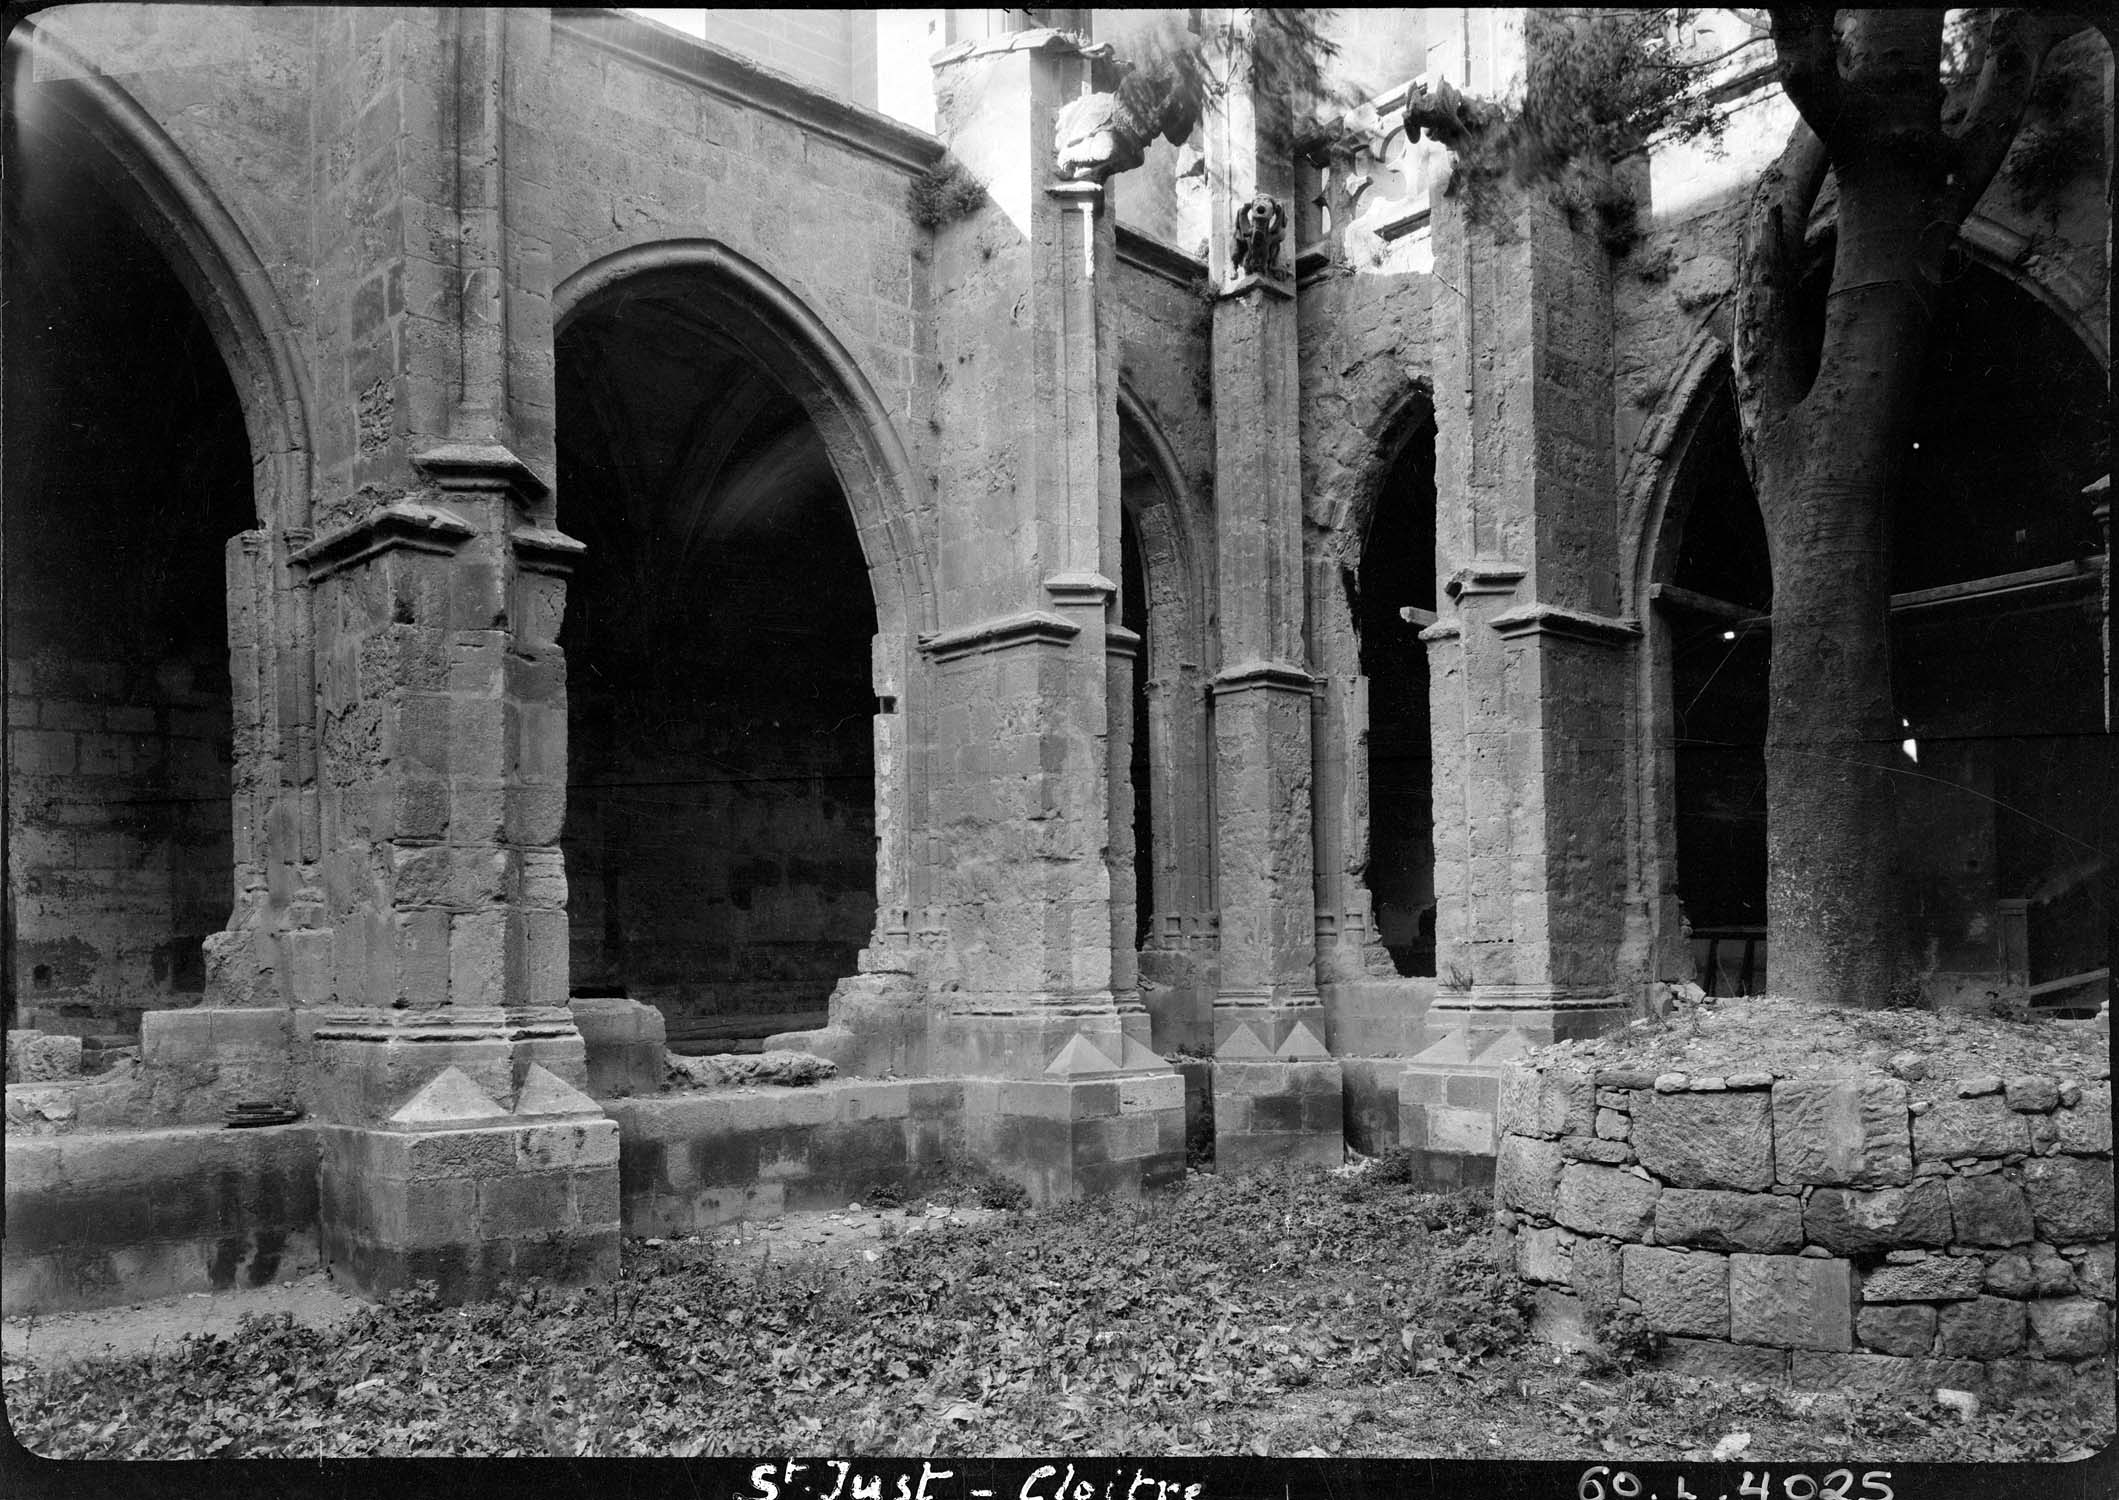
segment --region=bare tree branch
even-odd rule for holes
[[[2087,24],[2083,18],[2010,8],[1995,19],[1975,88],[1963,122],[1951,138],[1953,156],[1948,207],[1953,223],[1961,222],[1990,184],[2018,133],[2041,65],[2052,47]]]
[[[1830,147],[1845,105],[1838,66],[1834,7],[1800,6],[1769,7],[1782,86],[1813,133]]]
[[[1757,434],[1794,406],[1802,397],[1801,333],[1795,314],[1795,298],[1808,220],[1830,164],[1826,145],[1806,123],[1799,122],[1783,155],[1762,175],[1752,198],[1741,247],[1734,335],[1734,379],[1746,464],[1757,478],[1752,448]]]

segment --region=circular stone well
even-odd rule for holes
[[[2087,1380],[2110,1402],[2114,1282],[2114,1191],[2108,1021],[2030,1023],[1906,1010],[1846,1011],[1763,998],[1730,1001],[1528,1054],[1501,1082],[1496,1218],[1538,1300],[1537,1330],[1557,1344],[1595,1344],[1613,1314],[1630,1314],[1663,1337],[1657,1360],[1666,1368],[1808,1388],[2018,1390]]]

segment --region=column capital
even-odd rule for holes
[[[475,526],[442,507],[401,500],[383,506],[359,519],[315,539],[291,552],[290,561],[304,573],[304,582],[315,583],[377,555],[402,549],[451,556],[478,533]]]
[[[1235,664],[1218,673],[1211,682],[1211,691],[1218,697],[1236,693],[1258,690],[1289,692],[1307,696],[1314,691],[1316,679],[1302,666],[1287,662],[1254,660]]]
[[[1453,600],[1468,596],[1513,594],[1528,570],[1520,565],[1504,562],[1479,562],[1457,569],[1444,584],[1444,593]]]
[[[548,496],[551,487],[518,458],[507,446],[493,442],[472,441],[444,443],[412,455],[414,468],[440,488],[452,492],[470,491],[485,493],[504,490],[530,504]]]
[[[1624,647],[1642,638],[1642,630],[1638,620],[1605,616],[1542,603],[1531,603],[1495,616],[1487,622],[1504,639],[1535,635],[1546,635],[1598,645]]]

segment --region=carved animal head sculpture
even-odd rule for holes
[[[1285,209],[1271,195],[1259,194],[1239,207],[1236,215],[1231,265],[1236,272],[1278,277],[1282,273],[1278,261],[1282,237],[1287,223]]]
[[[1062,108],[1055,117],[1056,167],[1060,175],[1068,179],[1100,181],[1113,174],[1139,165],[1144,157],[1143,143],[1131,113],[1114,93],[1092,93],[1079,97]]]
[[[1062,178],[1099,181],[1142,164],[1146,147],[1159,134],[1174,146],[1183,144],[1197,123],[1198,106],[1168,79],[1137,74],[1127,77],[1114,92],[1087,93],[1064,106],[1055,117],[1055,166]]]

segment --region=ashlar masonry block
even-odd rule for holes
[[[1216,1169],[1221,1173],[1238,1173],[1272,1163],[1304,1163],[1335,1167],[1344,1161],[1343,1100],[1339,1063],[1331,1058],[1245,1060],[1218,1056],[1213,1071]]]
[[[1908,1183],[1913,1171],[1905,1085],[1896,1079],[1862,1078],[1833,1080],[1785,1080],[1772,1088],[1776,1177],[1781,1183],[1858,1186],[1894,1186]]]
[[[1634,1112],[1631,1141],[1643,1166],[1674,1187],[1762,1191],[1773,1185],[1774,1167],[1770,1101],[1763,1093],[1720,1093],[1644,1094]]]
[[[619,1232],[618,1127],[589,1099],[551,1072],[531,1062],[509,1108],[455,1067],[445,1068],[378,1128],[333,1123],[318,1126],[323,1257],[338,1281],[369,1297],[430,1280],[445,1303],[482,1299],[514,1279],[549,1278],[568,1284],[588,1284],[617,1274]]]
[[[1816,1350],[1850,1350],[1853,1346],[1857,1286],[1851,1262],[1840,1259],[1815,1259],[1799,1256],[1763,1256],[1738,1253],[1730,1257],[1730,1337],[1737,1342]]]

